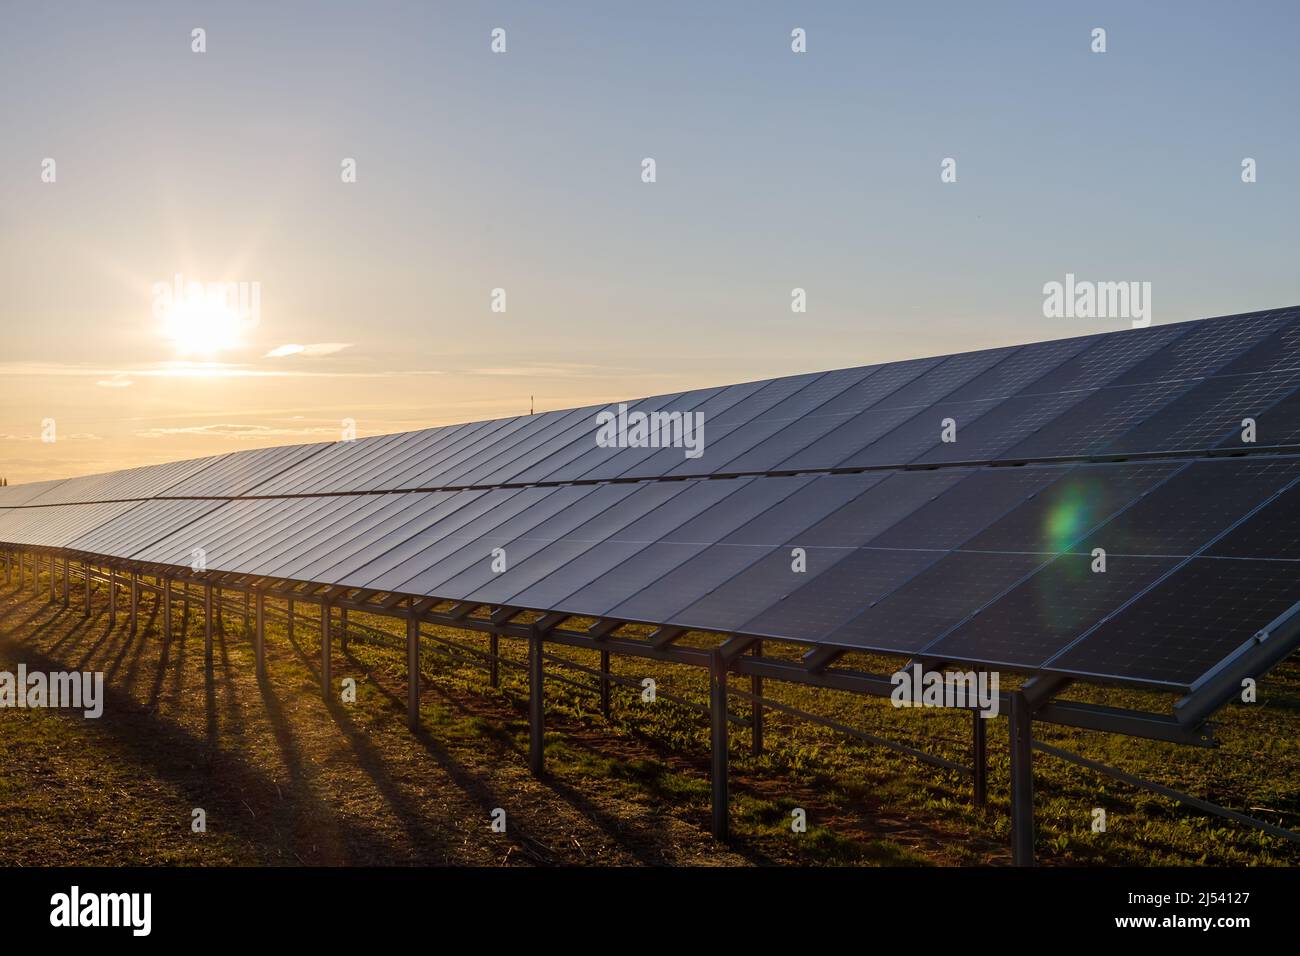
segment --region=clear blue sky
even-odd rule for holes
[[[13,481],[333,435],[348,416],[362,434],[523,412],[532,393],[544,409],[803,371],[1124,328],[1125,322],[1043,318],[1042,284],[1065,277],[1150,281],[1156,323],[1300,303],[1300,56],[1300,3],[358,3],[8,3],[0,45],[0,284],[5,289],[0,454]],[[179,369],[150,312],[150,285],[181,271],[192,278],[260,282],[264,315],[254,332],[203,367]],[[283,344],[328,345],[315,355],[265,357]],[[36,441],[44,417],[59,420],[59,447]],[[808,314],[790,313],[790,289],[807,289]],[[507,314],[488,311],[491,288],[508,290]],[[791,28],[807,29],[808,54],[790,53]],[[358,183],[340,183],[341,158],[357,158]],[[507,30],[508,54],[489,52],[492,28]],[[1108,53],[1089,52],[1092,28],[1107,29]],[[940,183],[939,162],[957,159],[958,183]],[[640,182],[640,161],[655,157],[659,182]],[[1241,183],[1240,161],[1256,158],[1259,182]],[[57,184],[40,182],[42,158],[57,159]],[[191,28],[207,30],[207,53],[190,52]]]

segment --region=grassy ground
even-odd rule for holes
[[[616,686],[610,722],[599,715],[597,696],[551,677],[590,683],[589,676],[548,664],[546,779],[527,773],[526,683],[521,666],[502,666],[500,689],[490,689],[482,669],[448,658],[431,639],[424,642],[420,731],[405,728],[405,669],[400,622],[354,614],[351,640],[335,646],[334,677],[357,681],[357,702],[322,701],[317,684],[318,640],[314,615],[301,614],[291,641],[280,603],[268,606],[267,681],[257,682],[241,612],[226,610],[210,679],[204,669],[198,604],[169,642],[163,640],[151,597],[144,600],[140,634],[109,628],[102,588],[87,622],[77,599],[66,609],[10,588],[0,591],[0,670],[104,670],[108,701],[98,721],[56,710],[0,710],[0,865],[155,863],[216,864],[774,864],[958,865],[1008,863],[1006,721],[990,725],[990,802],[984,811],[970,805],[970,778],[769,710],[764,754],[752,756],[743,726],[732,730],[732,843],[724,848],[709,837],[708,721],[699,710]],[[1038,755],[1035,768],[1038,857],[1043,864],[1300,864],[1300,847],[1120,784],[1050,756]],[[1286,827],[1300,827],[1300,667],[1293,660],[1261,684],[1259,704],[1230,706],[1217,717],[1218,750],[1194,749],[1037,725],[1040,739]],[[766,696],[963,763],[969,760],[969,715],[894,709],[885,701],[767,681]],[[704,702],[708,687],[698,669],[614,657],[614,672],[635,681],[653,676],[660,692]],[[1079,698],[1159,710],[1170,702],[1138,692],[1096,691]],[[486,650],[486,636],[426,627],[424,632]],[[595,653],[556,648],[566,660],[597,666]],[[502,640],[509,661],[522,666],[526,648]],[[791,811],[806,811],[807,833],[791,832]],[[1094,808],[1107,811],[1107,832],[1091,832]],[[207,832],[191,832],[193,809],[206,811]],[[505,809],[506,833],[492,832],[492,812]],[[748,705],[737,697],[734,712],[747,719]]]

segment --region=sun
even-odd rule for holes
[[[173,303],[162,315],[162,333],[170,339],[179,355],[211,356],[221,351],[239,347],[241,339],[241,320],[237,311],[224,303],[205,300],[186,299]]]

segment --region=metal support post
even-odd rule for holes
[[[715,650],[712,656],[710,666],[711,777],[712,809],[711,832],[715,839],[725,842],[729,833],[727,684],[726,666],[722,654]]]
[[[419,666],[419,621],[412,613],[407,619],[407,659],[408,681],[407,714],[408,726],[413,729],[418,726],[419,718],[420,675]]]
[[[543,643],[541,632],[534,627],[529,634],[529,706],[530,728],[530,770],[536,775],[544,774],[544,692]]]
[[[1011,832],[1013,863],[1017,866],[1033,866],[1034,859],[1033,783],[1032,774],[1032,711],[1022,691],[1011,693],[1010,736],[1011,792]]]

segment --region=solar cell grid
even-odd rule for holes
[[[1079,542],[1070,549],[1084,554],[1101,547],[1109,554],[1191,555],[1300,476],[1300,462],[1295,459],[1215,459],[1194,462],[1176,473],[1154,493],[1144,494]],[[1274,514],[1274,521],[1285,527],[1287,518]],[[1276,548],[1268,553],[1282,555]]]
[[[1177,559],[1160,557],[1137,557],[1111,558],[1104,573],[1093,572],[1091,556],[1068,554],[1059,556],[961,624],[923,649],[925,654],[943,659],[971,660],[1013,667],[1035,669],[1118,608],[1132,595],[1144,589],[1177,564]]]
[[[939,558],[942,554],[922,551],[904,551],[865,548],[847,552],[825,571],[805,583],[802,575],[788,573],[783,586],[767,597],[769,603],[763,611],[738,626],[741,633],[764,636],[781,636],[812,642],[822,641],[834,630],[856,616],[865,603],[875,601],[896,589]]]
[[[1283,314],[1260,315],[1247,322],[1231,319],[1182,324],[1187,333],[1179,336],[1164,347],[1113,380],[1109,385],[1118,387],[1175,380],[1185,381],[1216,373],[1269,335],[1289,319]]]
[[[1058,479],[962,545],[964,550],[1008,551],[1050,554],[1067,550],[1096,527],[1186,466],[1179,461],[1141,464],[1081,465],[1063,471]]]
[[[1299,597],[1300,457],[1262,453],[1300,440],[1300,312],[1290,310],[803,375],[628,401],[630,410],[705,413],[705,458],[686,459],[682,450],[596,447],[596,406],[339,442],[256,450],[0,490],[0,540],[187,567],[199,552],[213,571],[753,634],[759,636],[1186,688]],[[1058,458],[1152,454],[1168,460],[1053,463]],[[1242,418],[1256,420],[1257,441],[1242,441]],[[869,472],[779,476],[780,472],[869,469]],[[956,442],[940,441],[940,424],[957,422]],[[1093,571],[1093,549],[1106,551],[1106,571]],[[493,547],[507,554],[506,571],[492,568]],[[1233,457],[1204,457],[1211,446],[1239,453]]]
[[[447,427],[429,430],[412,442],[389,447],[366,463],[364,467],[353,474],[347,483],[336,490],[348,491],[389,490],[402,487],[412,470],[418,469],[435,474],[447,459],[454,457],[502,432],[511,433],[519,420],[514,418],[474,423],[465,427]]]
[[[686,489],[686,484],[652,482],[640,486],[631,494],[564,534],[544,543],[519,561],[511,544],[505,547],[507,562],[506,570],[494,576],[492,582],[476,593],[475,599],[501,603],[509,602],[522,592],[549,577],[548,590],[560,590],[569,582],[575,582],[565,594],[586,582],[577,580],[582,574],[582,569],[576,563],[580,556]]]
[[[336,554],[326,560],[324,569],[313,572],[327,574],[341,583],[372,587],[372,582],[390,575],[399,580],[405,580],[459,551],[472,550],[487,556],[490,552],[483,539],[501,524],[542,501],[556,489],[527,488],[523,489],[497,489],[481,493],[470,491],[456,493],[467,505],[445,514],[432,514],[429,509],[437,502],[427,493],[421,494],[414,518],[398,515],[374,528],[365,538],[365,548],[349,546],[347,559],[342,563]]]
[[[730,482],[690,482],[682,491],[595,544],[570,563],[536,584],[510,597],[506,602],[523,606],[564,609],[566,598],[589,585],[612,569],[619,567],[646,547],[736,491],[737,486]]]
[[[368,538],[365,546],[346,550],[323,559],[312,570],[313,574],[331,582],[346,583],[368,580],[374,574],[361,571],[370,563],[388,554],[394,561],[413,553],[422,546],[431,547],[493,509],[511,500],[519,493],[519,489],[474,489],[448,493],[412,493],[410,506],[400,511],[387,513]]]
[[[1165,451],[1190,451],[1232,443],[1239,447],[1246,446],[1244,426],[1246,419],[1255,420],[1256,426],[1253,443],[1259,444],[1259,420],[1280,401],[1293,394],[1300,385],[1300,368],[1283,372],[1211,378],[1200,383],[1164,408],[1105,446],[1102,451],[1107,454],[1124,454]],[[1269,416],[1269,426],[1273,423],[1273,416]]]
[[[169,497],[203,497],[208,496],[237,497],[248,493],[259,484],[272,478],[325,448],[327,444],[316,443],[312,444],[276,447],[237,452],[227,455],[203,469],[167,487],[163,494]]]
[[[428,520],[433,509],[446,508],[456,492],[430,492],[379,496],[361,512],[340,523],[335,533],[301,545],[285,555],[286,560],[276,568],[277,576],[302,580],[327,579],[334,583],[347,584],[350,573],[339,566],[345,555],[350,569],[378,549],[388,554],[404,543],[402,535],[413,536]],[[460,494],[461,498],[472,498],[474,492]]]
[[[1189,686],[1296,602],[1300,565],[1286,561],[1194,558],[1072,647],[1044,663],[1049,669],[1091,676],[1103,676]]]
[[[491,484],[540,480],[546,475],[593,451],[603,460],[613,456],[619,450],[614,448],[600,448],[596,445],[597,423],[597,411],[574,420],[568,428],[543,446],[525,456],[486,474],[474,476],[477,483]],[[648,413],[664,409],[680,398],[680,392],[627,403],[627,411]],[[618,405],[611,405],[602,410],[617,414]],[[675,449],[678,455],[682,453],[680,449]]]
[[[593,416],[586,434],[580,435],[573,445],[559,460],[561,464],[555,468],[551,462],[542,462],[517,476],[518,481],[561,481],[582,479],[587,480],[593,471],[625,471],[629,453],[637,459],[646,460],[659,449],[641,448],[599,447],[596,442],[597,425]],[[667,416],[686,416],[696,411],[696,406],[718,396],[719,388],[670,395],[663,401],[640,409],[650,414],[660,412]],[[685,453],[683,447],[673,448],[681,460]]]
[[[1066,467],[973,469],[954,472],[959,480],[947,489],[936,489],[939,493],[870,541],[871,546],[902,549],[913,548],[945,550],[955,548],[1067,473]]]
[[[1278,489],[1277,496],[1260,500],[1261,507],[1208,548],[1207,554],[1221,557],[1295,560],[1300,558],[1300,490],[1294,484]],[[1284,466],[1288,471],[1295,467],[1293,458]]]
[[[488,483],[488,477],[498,470],[524,459],[530,464],[543,459],[547,449],[577,423],[593,419],[600,407],[595,406],[542,415],[537,423],[528,427],[517,440],[501,447],[492,446],[467,461],[459,463],[436,476],[442,486],[476,486]],[[410,486],[433,487],[420,478],[409,482]]]
[[[737,473],[766,470],[769,460],[780,461],[785,455],[761,450],[765,443],[806,416],[815,414],[831,400],[870,375],[871,369],[857,368],[828,373],[754,419],[732,430],[719,441],[709,440],[702,456],[702,462],[682,462],[669,473]],[[789,447],[785,442],[776,442],[776,448]]]
[[[636,491],[639,486],[632,484],[590,485],[588,492],[533,527],[523,531],[504,546],[510,556],[508,565],[515,565],[611,507]],[[480,561],[473,564],[441,586],[447,594],[467,597],[494,582],[500,576],[492,570],[490,562]]]
[[[563,471],[563,475],[572,476],[572,480],[606,480],[637,475],[639,466],[645,464],[661,450],[654,448],[629,448],[617,449],[613,455],[605,456],[593,468],[590,462],[577,461]],[[746,395],[752,393],[752,389],[722,388],[686,393],[682,402],[673,406],[669,412],[697,413],[706,423],[738,402]],[[702,400],[697,403],[692,399],[698,395]],[[652,474],[645,477],[658,477]],[[556,480],[549,476],[547,480]]]
[[[436,562],[426,562],[411,558],[392,568],[378,573],[365,582],[365,586],[408,593],[437,593],[452,579],[479,563],[488,567],[493,548],[506,546],[591,493],[594,487],[566,485],[548,489],[544,497],[533,501],[526,509],[507,519],[474,542],[463,546],[450,555]],[[360,580],[367,569],[363,568],[353,576]],[[451,588],[449,593],[460,595],[460,588]]]
[[[1048,559],[1038,554],[981,553],[956,551],[944,556],[877,601],[865,602],[856,615],[824,638],[826,644],[897,653],[915,654],[1037,568],[1042,567]]]

